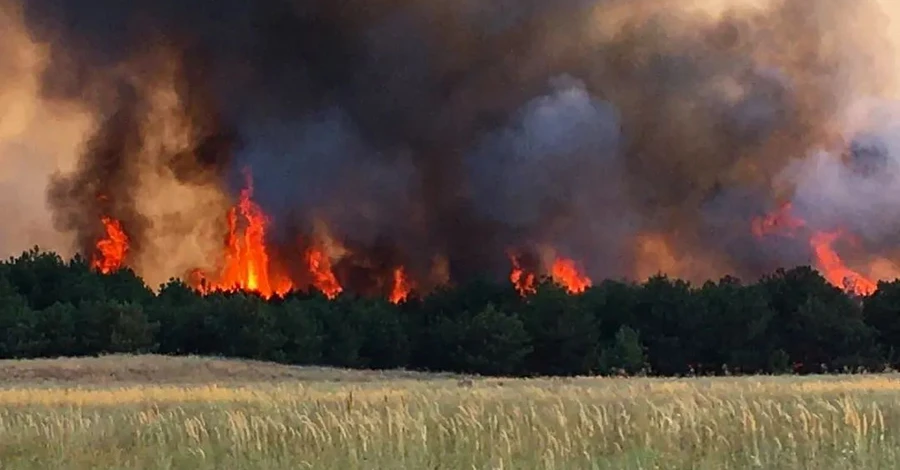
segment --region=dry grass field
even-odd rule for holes
[[[900,469],[900,377],[891,375],[838,377],[762,377],[680,380],[601,378],[512,380],[473,379],[402,372],[363,372],[198,358],[126,357],[0,362],[0,468],[7,469],[417,469]]]

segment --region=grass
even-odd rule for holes
[[[165,358],[149,356],[0,363],[0,468],[5,469],[341,469],[803,469],[900,468],[900,377],[892,375],[832,377],[760,377],[680,380],[603,378],[512,380],[490,379],[461,380],[457,377],[395,372],[360,372],[195,358]]]

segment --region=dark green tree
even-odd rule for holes
[[[74,325],[76,338],[75,347],[79,355],[94,355],[116,353],[144,353],[156,351],[155,337],[158,325],[151,322],[139,304],[114,301],[88,301],[82,303],[76,308]]]
[[[576,375],[588,375],[597,371],[599,356],[598,330],[594,314],[586,309],[584,304],[560,286],[546,280],[538,285],[536,293],[528,297],[519,308],[520,316],[531,342],[532,350],[525,359],[525,368],[530,374],[567,376]]]
[[[769,305],[768,297],[763,289],[756,285],[743,285],[737,278],[725,277],[718,283],[707,282],[697,293],[698,299],[706,316],[694,339],[699,346],[699,361],[704,367],[699,368],[705,373],[739,372],[758,373],[770,371],[770,359],[774,351],[769,336],[775,314]]]
[[[603,349],[600,359],[600,369],[603,374],[613,374],[621,371],[632,375],[641,371],[644,367],[646,363],[646,357],[643,345],[638,332],[627,326],[622,326],[617,332],[612,343],[608,345]]]
[[[324,334],[322,326],[318,318],[307,307],[306,302],[294,298],[288,300],[273,308],[274,322],[273,326],[277,336],[278,360],[286,363],[300,365],[313,365],[322,363]]]
[[[408,364],[410,352],[410,342],[398,311],[398,307],[382,299],[360,299],[352,307],[356,322],[359,326],[361,341],[359,352],[361,358],[360,365],[368,368],[379,369],[388,369],[404,367]]]
[[[457,357],[457,369],[464,372],[491,375],[517,375],[523,372],[524,360],[532,351],[529,337],[522,322],[516,315],[503,312],[493,305],[490,304],[473,317],[465,316],[468,320],[460,322],[457,326],[458,341],[456,345]]]
[[[762,280],[760,284],[767,294],[770,306],[775,313],[768,340],[773,350],[780,349],[787,353],[798,372],[808,373],[837,368],[871,366],[881,360],[875,332],[866,324],[860,303],[829,283],[817,272],[808,267],[800,267],[787,271],[779,270],[773,275]]]
[[[317,296],[306,301],[305,306],[317,321],[322,325],[323,341],[322,360],[324,365],[352,368],[364,366],[366,358],[362,357],[360,351],[365,340],[355,306],[355,299],[348,296],[341,296],[331,301],[323,296]]]
[[[638,329],[648,352],[648,362],[652,371],[664,375],[677,375],[686,374],[701,361],[702,355],[701,347],[695,339],[701,328],[703,320],[707,317],[702,305],[688,283],[678,280],[672,280],[664,276],[656,276],[649,279],[640,291],[635,307],[635,316],[640,319]]]
[[[79,332],[77,331],[79,310],[69,303],[56,303],[35,313],[35,334],[41,345],[41,355],[45,357],[62,357],[75,356],[81,353]]]
[[[24,297],[16,293],[5,277],[0,277],[0,358],[7,359],[38,357],[42,351],[40,339],[36,334],[36,319],[34,313],[29,307]]]
[[[618,372],[637,373],[646,366],[659,375],[777,372],[811,372],[852,370],[900,363],[900,282],[882,283],[872,297],[851,297],[808,267],[780,270],[751,285],[729,277],[697,287],[658,275],[641,284],[603,280],[581,295],[572,295],[545,278],[534,293],[522,298],[507,280],[476,279],[458,286],[445,286],[425,296],[394,305],[382,299],[343,295],[333,301],[314,291],[267,299],[247,292],[200,294],[181,281],[171,280],[155,295],[134,272],[126,269],[107,275],[97,274],[80,256],[69,260],[34,249],[0,264],[0,358],[95,355],[116,352],[215,355],[345,367],[388,368],[399,367],[505,375],[570,375]]]
[[[448,371],[459,370],[460,364],[456,346],[461,334],[460,327],[470,320],[471,316],[483,310],[487,305],[492,304],[502,311],[515,311],[523,301],[509,282],[493,282],[482,279],[474,279],[461,285],[440,287],[420,301],[414,301],[403,305],[399,311],[404,319],[404,323],[410,343],[410,367],[419,370]]]
[[[877,333],[877,339],[885,355],[886,362],[895,367],[900,366],[900,279],[889,283],[880,283],[876,292],[871,296],[865,298],[863,309],[865,322]]]
[[[161,287],[159,293],[146,309],[150,321],[159,325],[159,334],[157,338],[159,352],[163,354],[181,354],[218,355],[222,354],[219,331],[214,331],[216,323],[212,317],[215,313],[209,308],[211,304],[180,280],[172,279]]]
[[[617,281],[606,280],[589,289],[576,300],[590,313],[594,316],[596,325],[599,332],[599,340],[605,344],[611,343],[621,327],[628,326],[637,329],[640,325],[641,319],[636,316],[636,307],[642,287],[636,284]]]
[[[259,295],[251,293],[225,293],[217,292],[204,297],[202,308],[203,328],[210,338],[215,338],[220,354],[224,356],[257,359],[269,359],[276,356],[280,338],[274,327],[275,319],[271,309]]]

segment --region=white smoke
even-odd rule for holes
[[[847,137],[851,144],[849,152],[820,150],[788,167],[783,176],[796,184],[794,201],[813,225],[823,230],[844,229],[877,243],[895,238],[900,224],[900,153],[900,102],[888,101],[868,101],[866,113],[858,116],[852,127],[858,129]]]

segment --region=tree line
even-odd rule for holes
[[[660,275],[641,283],[606,280],[575,296],[545,279],[534,294],[522,298],[510,283],[476,279],[395,305],[386,300],[343,295],[331,301],[316,291],[267,300],[248,292],[200,294],[179,280],[172,280],[155,292],[129,269],[106,275],[95,273],[83,258],[64,259],[35,249],[0,264],[0,358],[85,356],[114,353],[156,353],[174,355],[207,355],[354,368],[407,369],[511,376],[621,374],[642,374],[663,376],[768,373],[811,373],[885,370],[900,363],[900,282],[880,283],[876,294],[863,298],[847,295],[809,267],[779,270],[751,284],[730,277],[698,286]]]

